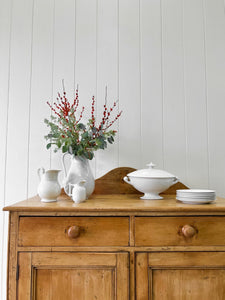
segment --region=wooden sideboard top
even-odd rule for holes
[[[216,201],[210,204],[200,205],[194,205],[184,204],[176,200],[176,189],[184,189],[188,187],[179,182],[168,189],[168,190],[161,194],[165,198],[161,200],[141,200],[140,197],[142,194],[137,192],[132,186],[123,181],[123,177],[134,170],[136,169],[125,167],[121,167],[110,171],[102,177],[96,180],[95,185],[95,190],[88,200],[82,203],[78,204],[75,203],[65,194],[63,188],[61,194],[58,198],[58,202],[46,203],[41,202],[39,196],[35,196],[26,200],[14,204],[3,209],[5,211],[32,212],[48,212],[52,213],[56,212],[93,212],[97,213],[104,212],[154,212],[185,212],[195,213],[203,212],[201,213],[225,212],[225,199],[217,197]]]
[[[134,194],[110,194],[106,195],[93,195],[85,202],[78,204],[74,203],[68,196],[62,195],[59,197],[57,202],[49,203],[45,203],[41,202],[39,196],[34,197],[14,204],[3,209],[4,211],[37,212],[197,212],[225,212],[225,199],[217,197],[216,201],[214,203],[202,205],[194,205],[184,204],[176,200],[175,195],[163,195],[164,199],[160,200],[143,200],[139,199],[140,195]]]

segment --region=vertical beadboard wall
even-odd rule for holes
[[[38,183],[36,171],[38,167],[61,167],[61,155],[45,149],[44,135],[48,132],[42,120],[50,114],[46,101],[55,99],[57,91],[61,89],[61,82],[64,78],[67,93],[73,98],[75,85],[79,83],[80,99],[82,105],[89,106],[93,93],[97,99],[97,114],[101,113],[105,95],[105,86],[108,85],[108,104],[119,98],[119,107],[124,113],[115,127],[118,133],[115,143],[106,150],[97,152],[91,164],[95,176],[99,177],[111,169],[120,166],[143,168],[147,162],[152,161],[162,168],[176,175],[189,187],[215,188],[218,195],[225,196],[225,116],[225,17],[223,0],[36,0],[0,0],[0,118],[1,122],[0,131],[1,142],[0,153],[0,210],[5,206],[35,194]],[[0,211],[0,298],[5,299],[6,290],[7,238],[8,214]]]

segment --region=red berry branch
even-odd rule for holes
[[[107,146],[107,142],[113,143],[116,132],[115,130],[108,130],[117,120],[121,115],[122,111],[120,112],[110,121],[113,111],[118,102],[114,102],[113,106],[109,108],[107,106],[107,96],[105,98],[105,103],[103,107],[103,114],[100,123],[96,127],[95,106],[96,101],[94,96],[92,97],[91,108],[91,115],[87,124],[82,124],[83,114],[85,109],[84,105],[77,117],[76,115],[79,104],[78,88],[77,88],[72,105],[69,101],[64,90],[62,95],[58,92],[57,101],[51,105],[47,100],[48,105],[55,115],[51,116],[51,121],[45,119],[45,123],[50,127],[50,133],[45,138],[51,142],[47,144],[47,148],[51,148],[51,145],[56,145],[56,151],[62,148],[62,152],[68,152],[76,156],[76,155],[83,156],[91,160],[94,156],[93,152],[99,149],[105,149]],[[107,95],[107,89],[105,94]]]

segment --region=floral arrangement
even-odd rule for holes
[[[94,157],[94,151],[107,148],[107,143],[113,144],[116,130],[108,130],[117,120],[121,116],[122,111],[115,115],[113,119],[110,120],[117,103],[115,101],[112,107],[107,107],[106,100],[103,109],[103,115],[99,124],[96,124],[95,107],[95,96],[92,97],[91,114],[87,124],[83,124],[82,120],[85,107],[83,106],[79,114],[78,111],[79,104],[78,89],[76,89],[76,96],[71,104],[67,98],[65,90],[64,90],[62,95],[58,92],[57,102],[54,102],[52,106],[48,101],[47,103],[53,112],[54,113],[50,117],[51,120],[45,119],[44,121],[50,128],[50,132],[44,138],[49,141],[46,147],[49,149],[53,144],[55,147],[55,152],[61,149],[63,153],[67,152],[75,156],[82,156],[90,160]]]

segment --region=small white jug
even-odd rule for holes
[[[69,196],[71,196],[73,201],[76,203],[80,203],[85,201],[87,197],[86,190],[85,186],[86,180],[81,180],[76,184],[69,184]],[[73,187],[73,189],[71,188]],[[71,190],[72,189],[72,192]]]
[[[39,168],[37,172],[40,179],[40,183],[38,187],[38,194],[40,197],[42,202],[53,202],[57,201],[57,197],[59,196],[61,192],[61,188],[58,181],[58,173],[62,170],[52,170],[52,169],[45,171],[45,169],[43,168]]]

